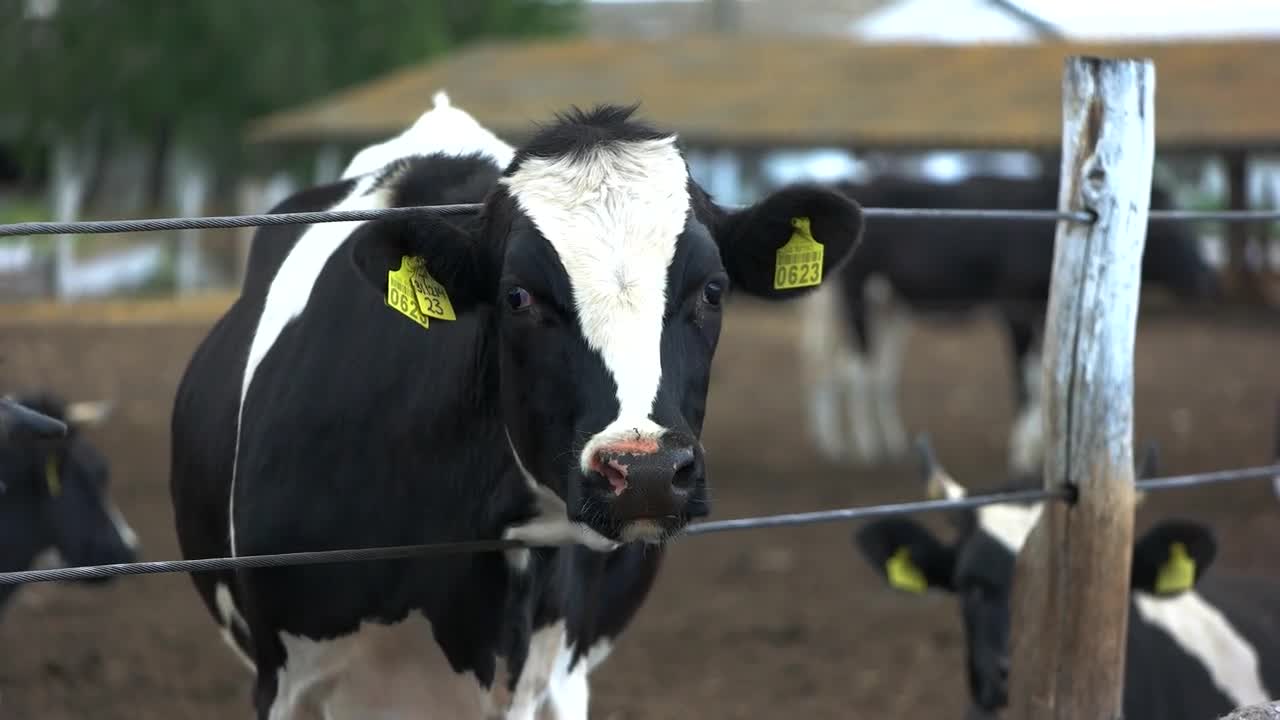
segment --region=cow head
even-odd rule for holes
[[[66,424],[66,433],[43,437],[13,435],[0,448],[0,547],[5,556],[0,558],[5,570],[25,569],[36,555],[51,549],[70,565],[108,564],[134,561],[139,540],[109,496],[109,470],[105,458],[84,436],[82,431],[105,420],[110,409],[103,403],[67,403],[47,393],[17,399],[24,407]]]
[[[959,599],[966,639],[966,659],[973,717],[987,717],[1007,704],[1009,661],[1010,596],[1016,556],[1038,519],[1042,505],[1008,503],[955,512],[952,518],[957,536],[949,546],[912,519],[897,517],[870,522],[855,533],[854,540],[864,558],[893,588],[920,594],[932,589],[954,594]],[[1211,529],[1192,522],[1166,520],[1149,530],[1135,544],[1132,558],[1131,591],[1168,596],[1189,590],[1213,561],[1216,548]],[[922,445],[927,493],[932,498],[966,496],[966,490],[937,463],[927,445]],[[1141,477],[1155,473],[1155,450],[1148,449],[1138,473]]]
[[[527,479],[564,501],[570,521],[613,543],[639,540],[658,543],[708,511],[704,457],[700,441],[711,365],[730,290],[781,301],[802,296],[815,287],[816,255],[779,268],[777,251],[797,237],[804,253],[822,249],[822,277],[836,273],[859,242],[863,225],[859,205],[834,191],[810,184],[784,187],[743,210],[719,207],[691,177],[675,136],[632,119],[633,108],[607,106],[560,115],[518,151],[473,220],[426,219],[406,233],[373,235],[354,248],[356,264],[381,293],[404,255],[417,256],[446,291],[457,313],[480,312],[496,333],[503,419],[511,448]]]

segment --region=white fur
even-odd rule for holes
[[[569,521],[567,509],[563,501],[547,486],[537,482],[521,460],[507,431],[508,445],[519,470],[535,495],[538,512],[532,519],[520,525],[509,526],[503,533],[503,539],[516,540],[531,545],[557,545],[571,543],[578,543],[597,551],[607,552],[616,549],[620,544],[601,535],[583,523]],[[527,566],[529,551],[525,547],[507,551],[507,563],[515,569],[523,571]]]
[[[132,551],[136,552],[140,545],[140,539],[123,514],[111,498],[104,494],[100,496],[104,511],[110,520],[117,534],[124,545]]]
[[[898,403],[901,372],[911,325],[910,317],[904,307],[896,306],[891,297],[887,297],[878,303],[868,302],[868,309],[871,314],[870,328],[874,334],[871,357],[871,368],[874,385],[873,395],[867,399],[874,403],[876,426],[880,436],[882,449],[890,457],[899,457],[907,451],[907,436]],[[875,285],[869,285],[868,295],[875,291]],[[888,292],[886,279],[884,291]],[[877,307],[880,312],[870,312]]]
[[[579,462],[586,473],[596,449],[613,442],[634,439],[658,439],[666,430],[649,419],[661,379],[660,345],[666,301],[667,273],[690,206],[686,166],[672,136],[661,140],[605,144],[582,157],[530,158],[502,182],[556,252],[567,273],[583,335],[589,347],[599,353],[616,383],[619,415],[586,445]]]
[[[444,718],[504,718],[511,701],[503,671],[498,673],[491,688],[483,688],[472,672],[454,673],[436,639],[431,625],[421,614],[412,613],[405,620],[391,625],[364,621],[355,632],[336,638],[319,640],[278,633],[287,655],[286,663],[277,672],[277,693],[269,713],[270,720],[299,720],[320,717],[332,720],[363,718],[373,720],[429,716]]]
[[[843,425],[839,411],[845,388],[834,371],[839,358],[849,356],[847,333],[843,332],[837,305],[837,290],[833,283],[826,283],[799,300],[798,307],[802,322],[801,353],[808,390],[808,430],[817,448],[829,462],[844,460]]]
[[[1026,357],[1020,370],[1028,393],[1028,399],[1015,421],[1011,431],[1009,445],[1009,469],[1014,475],[1035,474],[1040,470],[1043,463],[1044,442],[1042,382],[1043,371],[1040,354],[1032,352]]]
[[[1043,503],[1027,505],[1007,503],[978,507],[977,514],[979,527],[999,542],[1016,556],[1042,513]]]
[[[1271,699],[1261,677],[1259,657],[1255,649],[1230,623],[1221,612],[1193,590],[1171,598],[1161,598],[1138,592],[1133,594],[1137,611],[1145,621],[1161,629],[1182,649],[1201,663],[1218,689],[1230,698],[1236,707],[1266,702]]]
[[[233,556],[237,553],[234,514],[235,477],[238,463],[239,431],[244,402],[257,367],[288,324],[304,311],[315,283],[330,257],[364,221],[319,223],[310,227],[297,241],[273,278],[251,345],[242,383],[230,496],[230,549]],[[435,107],[423,114],[411,129],[393,139],[361,151],[342,174],[344,178],[362,175],[349,195],[330,209],[337,210],[375,209],[389,206],[390,195],[384,188],[369,193],[375,176],[364,173],[398,159],[418,154],[439,153],[461,155],[477,152],[488,154],[503,166],[502,158],[509,162],[512,149],[478,124],[466,113],[451,106],[446,95],[440,91],[435,98]],[[360,172],[361,163],[381,163]]]
[[[225,583],[220,582],[215,584],[215,605],[218,611],[223,627],[220,633],[224,642],[228,645],[239,660],[253,673],[256,669],[256,663],[246,655],[244,651],[235,640],[231,632],[233,626],[248,634],[247,624],[236,606],[229,588]]]
[[[354,156],[341,176],[345,180],[381,169],[388,164],[411,154],[434,152],[460,156],[471,153],[481,153],[493,159],[499,168],[507,168],[514,156],[514,149],[476,121],[472,115],[452,105],[445,90],[440,90],[433,97],[433,108],[424,113],[414,124],[395,138],[364,148]]]

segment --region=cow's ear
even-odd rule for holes
[[[424,325],[432,319],[451,320],[479,304],[491,302],[496,295],[498,272],[495,263],[479,241],[482,230],[481,220],[473,215],[451,218],[424,215],[372,221],[358,229],[351,240],[351,259],[357,271],[391,306]]]
[[[854,533],[854,542],[865,559],[890,586],[901,591],[922,594],[930,588],[949,592],[954,589],[953,581],[955,561],[955,551],[943,544],[925,528],[914,521],[903,518],[888,518],[869,523]]]
[[[832,189],[812,184],[796,184],[774,192],[748,207],[733,211],[717,210],[712,230],[733,286],[751,295],[767,299],[783,300],[801,297],[814,289],[841,269],[861,242],[864,225],[861,209],[855,201]]]
[[[1216,543],[1211,529],[1194,521],[1168,520],[1158,524],[1145,533],[1135,544],[1132,563],[1131,590],[1161,596],[1175,596],[1192,589],[1212,563],[1216,553]]]

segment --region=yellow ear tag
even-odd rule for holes
[[[412,286],[415,292],[418,306],[421,312],[430,317],[451,321],[456,320],[456,316],[450,300],[444,287],[428,273],[424,263],[417,259],[409,260],[411,265],[411,273],[410,278]]]
[[[57,457],[54,453],[50,453],[46,459],[45,471],[47,488],[51,497],[58,497],[62,489],[60,475],[57,461]]]
[[[1167,562],[1160,568],[1156,581],[1156,593],[1162,595],[1179,593],[1188,590],[1194,585],[1195,573],[1195,561],[1188,555],[1184,544],[1179,542],[1173,542],[1170,548],[1170,556]]]
[[[429,319],[421,312],[411,281],[413,269],[411,264],[412,258],[404,256],[398,270],[388,272],[386,304],[420,325],[426,330],[429,326]]]
[[[924,593],[927,589],[927,582],[919,569],[911,560],[908,548],[904,547],[897,550],[886,563],[886,568],[889,584],[894,588],[914,593]]]
[[[810,219],[806,217],[798,217],[791,220],[794,231],[789,241],[777,250],[774,283],[774,289],[779,290],[815,286],[821,284],[823,268],[824,246],[813,238],[810,227]]]

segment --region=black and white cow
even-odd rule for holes
[[[46,439],[57,437],[64,437],[68,429],[66,423],[33,410],[10,398],[0,398],[0,442],[11,442],[20,443],[33,438]]]
[[[1212,529],[1188,520],[1163,520],[1139,537],[1133,548],[1123,711],[1125,719],[1196,720],[1218,717],[1236,707],[1280,697],[1280,580],[1217,574],[1203,577],[1215,557],[1216,545]],[[990,717],[1007,704],[1008,652],[1011,608],[1009,602],[1015,558],[1040,515],[1042,504],[1006,503],[953,513],[956,538],[949,546],[911,518],[889,518],[872,522],[855,531],[855,542],[864,557],[893,588],[921,594],[931,589],[954,594],[960,603],[966,638],[966,659],[972,718]],[[929,497],[963,497],[967,492],[925,450]],[[1181,584],[1176,572],[1166,576],[1171,559],[1190,572]],[[1154,472],[1153,453],[1149,454],[1140,476]]]
[[[111,564],[135,561],[139,545],[138,537],[109,495],[109,465],[99,450],[83,435],[83,430],[106,419],[108,407],[102,403],[69,403],[50,393],[31,393],[1,402],[11,434],[0,445],[0,572],[23,571],[35,566]],[[0,611],[19,586],[0,586]]]
[[[1021,473],[1037,469],[1041,452],[1039,343],[1051,280],[1055,224],[989,219],[941,222],[933,218],[887,218],[872,220],[858,252],[858,261],[847,266],[832,283],[807,299],[803,347],[810,384],[810,432],[818,448],[830,459],[869,462],[905,453],[907,440],[898,407],[900,367],[912,316],[956,319],[982,307],[996,310],[1009,342],[1017,414],[1009,441],[1011,471]],[[864,184],[843,183],[838,186],[868,207],[1053,209],[1058,205],[1057,176],[1028,179],[976,176],[954,184],[883,175]],[[1190,225],[1152,221],[1143,260],[1143,281],[1162,286],[1184,299],[1210,298],[1218,289],[1213,269],[1202,257]],[[1152,208],[1171,208],[1171,196],[1157,187],[1151,197]]]
[[[302,191],[275,212],[483,202],[476,217],[399,219],[260,229],[241,295],[195,352],[174,402],[171,482],[178,534],[186,558],[504,538],[569,547],[194,575],[200,595],[256,675],[255,704],[260,718],[328,717],[586,718],[588,676],[641,605],[657,573],[662,543],[709,510],[701,433],[711,364],[729,288],[779,301],[811,290],[774,290],[776,251],[805,225],[822,245],[827,272],[835,272],[855,248],[863,226],[858,205],[829,187],[789,186],[742,210],[720,208],[691,177],[674,135],[633,119],[633,108],[607,106],[559,115],[516,151],[439,95],[435,106],[401,136],[360,154],[341,182]],[[455,319],[429,318],[425,327],[387,304],[388,276],[406,257],[419,258],[450,300]]]

